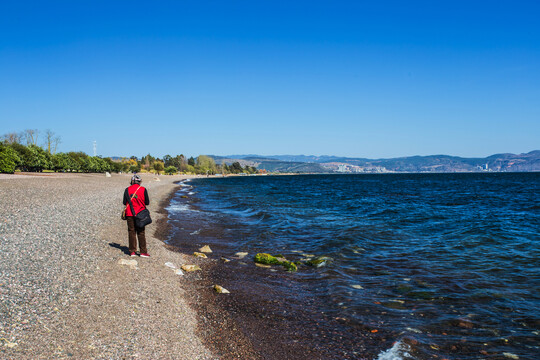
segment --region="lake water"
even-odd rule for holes
[[[215,251],[215,256],[225,256],[253,271],[251,281],[264,280],[262,271],[271,271],[253,267],[253,256],[259,252],[281,254],[290,260],[305,262],[316,255],[331,258],[322,268],[300,265],[297,273],[285,272],[278,267],[273,269],[276,277],[268,280],[290,299],[287,303],[293,314],[296,307],[313,314],[325,314],[327,328],[324,337],[310,336],[307,341],[327,352],[324,358],[435,359],[540,359],[540,173],[492,174],[407,174],[270,176],[200,179],[184,182],[168,208],[172,230],[169,243],[189,252],[201,244],[209,244]],[[250,253],[245,259],[235,259],[234,254],[241,251]],[[359,332],[370,334],[365,343],[356,336]],[[284,321],[296,321],[294,316]]]

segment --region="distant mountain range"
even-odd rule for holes
[[[251,154],[247,155],[212,156],[217,163],[224,163],[231,164],[237,161],[243,166],[248,165],[271,172],[290,173],[383,173],[406,172],[423,173],[446,172],[531,172],[540,171],[540,149],[524,154],[497,154],[484,158],[466,158],[444,155],[417,156],[383,159],[352,158],[331,156],[281,155],[263,156]]]

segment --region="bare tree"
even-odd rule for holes
[[[36,129],[26,129],[23,134],[27,143],[27,146],[32,145],[37,145],[37,141],[39,133],[40,132]]]
[[[45,147],[49,154],[55,154],[58,146],[61,142],[61,140],[59,136],[55,136],[57,135],[49,129],[48,128],[45,132]]]
[[[2,137],[2,141],[9,144],[20,143],[21,141],[22,136],[21,133],[16,133],[12,132],[14,133],[8,133],[3,135]]]

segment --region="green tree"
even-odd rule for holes
[[[48,155],[43,149],[36,145],[32,144],[28,146],[25,146],[21,144],[15,143],[11,145],[17,153],[21,161],[19,166],[23,171],[36,172],[40,172],[46,169],[51,168],[51,164],[50,159]]]
[[[192,157],[191,156],[188,160],[188,165],[193,166],[195,166],[195,159]]]
[[[165,168],[165,173],[169,175],[173,175],[174,174],[178,172],[176,171],[178,171],[176,167],[172,166],[167,166],[169,167]]]
[[[215,161],[210,157],[205,155],[201,155],[197,157],[196,165],[196,169],[198,169],[200,173],[207,174],[205,173],[215,174],[216,170],[216,166]]]
[[[19,158],[18,154],[11,146],[7,146],[0,143],[0,173],[14,173],[17,166],[21,163],[21,159]]]
[[[153,167],[154,171],[158,174],[162,171],[164,170],[164,163],[161,161],[155,161],[153,165]]]
[[[243,169],[240,163],[238,162],[233,162],[231,166],[230,165],[229,170],[233,173],[237,174],[243,172]]]
[[[80,171],[84,172],[88,172],[88,160],[87,162],[88,155],[82,152],[69,152],[67,154],[70,159],[73,168],[70,170],[78,172]]]
[[[72,162],[70,158],[67,154],[63,153],[57,153],[52,156],[52,169],[55,171],[65,171],[72,170],[73,166]]]

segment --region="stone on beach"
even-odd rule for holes
[[[180,269],[176,269],[175,272],[176,276],[177,275],[183,276],[184,274],[182,270]]]
[[[176,269],[176,267],[173,263],[169,262],[166,262],[165,265],[166,266],[173,269]]]
[[[18,344],[14,342],[10,342],[10,341],[4,338],[1,338],[0,340],[4,341],[4,347],[13,348],[17,346]]]
[[[182,264],[181,269],[187,272],[191,272],[195,271],[202,270],[198,265],[183,265]]]
[[[207,258],[207,255],[203,253],[199,252],[194,252],[193,255],[197,257],[203,258]]]
[[[247,252],[238,252],[234,254],[236,256],[241,259],[242,259],[248,255],[250,254]]]
[[[133,269],[137,269],[137,260],[131,259],[120,259],[118,262],[119,265],[125,265]]]
[[[228,290],[219,285],[214,285],[214,290],[218,293],[227,294],[231,293]]]
[[[224,257],[221,257],[221,261],[223,261],[225,263],[232,261]]]
[[[204,246],[199,249],[200,252],[205,253],[212,253],[212,252],[211,248],[207,245]]]

